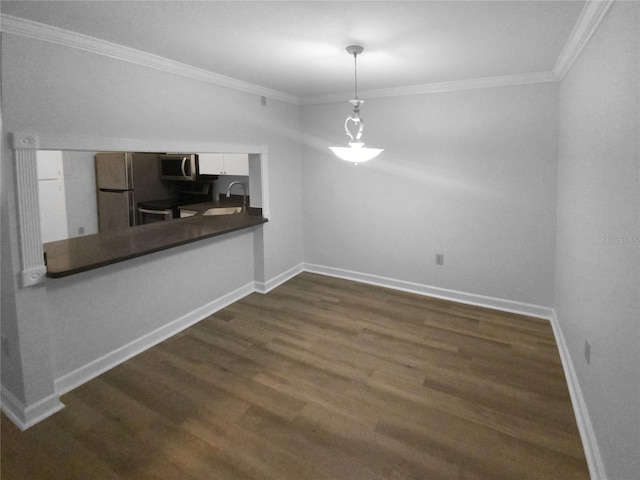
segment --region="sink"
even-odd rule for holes
[[[212,208],[204,212],[203,215],[207,216],[216,215],[224,215],[240,213],[242,211],[242,207],[238,206],[236,207],[230,207]]]

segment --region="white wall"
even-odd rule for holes
[[[556,300],[557,316],[569,349],[609,480],[629,480],[637,477],[640,470],[640,161],[639,44],[640,5],[636,2],[615,2],[594,35],[561,83],[560,96],[560,134],[559,141]],[[584,354],[585,339],[591,343],[591,360],[587,365]]]
[[[0,161],[0,308],[0,334],[8,339],[18,339],[18,332],[17,311],[14,287],[15,277],[13,273],[15,256],[11,254],[15,249],[15,235],[11,235],[11,229],[16,225],[11,225],[10,219],[13,215],[14,205],[9,191],[13,192],[11,170],[7,170],[1,167],[7,162],[7,152],[4,137],[0,141],[2,145],[2,157]],[[10,391],[17,400],[24,403],[24,388],[22,362],[19,353],[11,350],[12,345],[7,344],[10,350],[0,349],[1,386],[3,390]],[[0,124],[3,119],[0,115]]]
[[[385,152],[370,162],[355,166],[334,157],[327,147],[331,145],[345,145],[347,140],[341,125],[351,109],[347,102],[303,107],[303,123],[306,133],[304,154],[305,262],[480,295],[550,307],[553,301],[553,272],[555,217],[557,134],[557,84],[541,84],[370,100],[366,100],[361,110],[365,122],[364,141],[368,146],[385,148]],[[435,253],[444,253],[444,266],[435,266]]]
[[[2,33],[2,72],[4,133],[19,131],[58,135],[191,141],[205,143],[264,145],[268,150],[271,220],[259,229],[264,265],[258,265],[263,282],[302,263],[302,237],[300,197],[301,174],[298,106],[270,100],[267,107],[261,106],[260,97],[226,89],[87,52]],[[254,228],[162,252],[63,279],[47,279],[44,286],[21,289],[15,285],[19,264],[13,179],[14,171],[11,161],[3,161],[1,168],[7,194],[2,196],[3,235],[14,248],[2,250],[3,280],[10,278],[10,285],[2,284],[2,332],[8,334],[11,354],[3,357],[2,384],[19,400],[30,406],[53,392],[53,381],[228,293],[254,281]],[[3,274],[6,265],[12,265],[13,277]],[[5,156],[12,158],[5,144]]]

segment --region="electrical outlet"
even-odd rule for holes
[[[590,364],[591,348],[591,346],[589,342],[585,339],[584,351],[585,359],[587,364]]]
[[[261,105],[263,106],[267,106],[267,97],[265,96],[261,96]]]
[[[444,255],[442,254],[436,254],[435,257],[435,261],[436,265],[443,265],[444,263]]]
[[[78,228],[78,235],[84,235],[85,231],[85,227],[83,226],[82,226]]]

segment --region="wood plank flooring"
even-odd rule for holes
[[[1,460],[2,479],[216,479],[339,480],[464,479],[589,479],[588,471],[551,325],[542,320],[463,305],[322,276],[303,273],[266,295],[251,295],[62,397],[65,409],[23,433],[2,415]]]

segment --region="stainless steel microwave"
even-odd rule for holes
[[[161,176],[162,180],[179,181],[196,181],[198,168],[197,167],[197,158],[195,154],[168,154],[160,156],[161,164]]]

